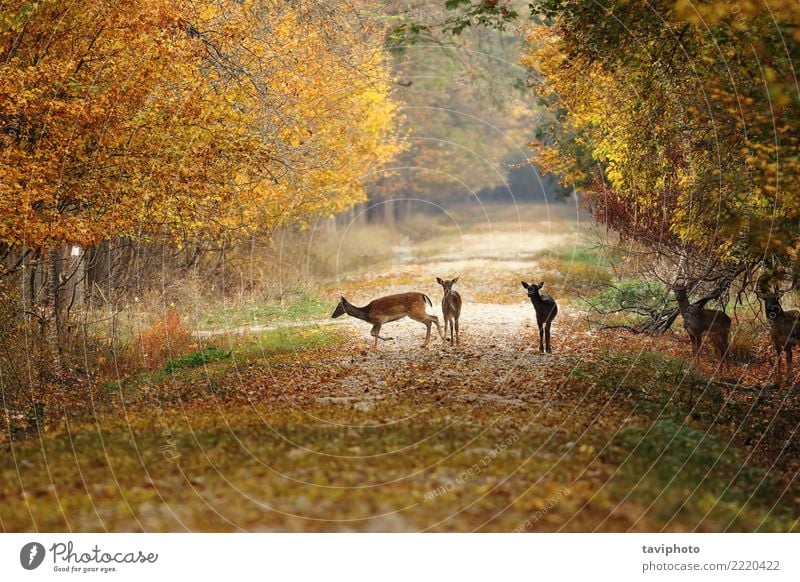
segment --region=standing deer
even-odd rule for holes
[[[770,336],[776,351],[777,359],[776,358],[775,380],[776,384],[781,385],[781,363],[782,353],[785,352],[787,363],[787,375],[790,379],[792,375],[792,349],[795,345],[800,344],[800,311],[784,311],[780,303],[780,294],[776,292],[772,293],[757,292],[757,296],[763,300],[770,328]]]
[[[694,357],[698,359],[703,337],[707,333],[720,355],[720,362],[725,365],[728,348],[728,340],[731,323],[730,319],[723,311],[706,309],[703,306],[712,298],[707,298],[691,304],[688,299],[687,288],[682,285],[676,285],[672,287],[675,293],[679,309],[683,319],[684,328],[689,336],[692,343]]]
[[[530,285],[526,282],[522,280],[521,284],[526,290],[535,310],[539,334],[540,344],[539,348],[540,352],[544,352],[546,342],[546,352],[551,354],[551,343],[550,336],[551,324],[558,312],[557,304],[551,296],[540,294],[540,290],[543,286],[544,282]]]
[[[386,341],[394,339],[390,337],[379,336],[381,327],[385,323],[396,321],[407,316],[426,325],[427,331],[425,342],[422,347],[426,347],[429,343],[431,332],[431,325],[435,324],[440,337],[443,337],[437,316],[426,314],[425,304],[432,306],[431,300],[427,295],[416,292],[409,292],[382,297],[372,301],[364,307],[357,307],[352,305],[342,296],[331,317],[336,318],[346,313],[351,316],[369,323],[373,325],[371,333],[374,339],[373,349],[377,348],[378,339]]]
[[[452,289],[453,285],[458,281],[459,277],[450,280],[446,280],[436,277],[436,281],[444,288],[444,294],[442,300],[442,310],[444,322],[444,335],[443,339],[446,339],[448,330],[448,323],[450,330],[450,340],[451,345],[457,345],[460,343],[459,336],[459,319],[461,310],[462,302],[460,294]],[[453,337],[454,329],[455,331],[455,343]]]

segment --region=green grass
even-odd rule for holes
[[[680,415],[691,413],[696,418],[714,418],[725,403],[718,386],[711,384],[684,360],[661,352],[642,350],[634,352],[612,349],[599,352],[597,359],[582,362],[572,372],[572,377],[593,383],[606,398],[622,399],[625,405],[656,416],[665,411]]]
[[[592,246],[585,245],[581,246],[562,246],[545,251],[541,255],[542,258],[551,258],[567,264],[594,265],[600,267],[609,267],[613,262],[613,258],[604,250]]]
[[[257,364],[273,363],[286,356],[293,356],[305,351],[332,347],[344,339],[343,331],[333,326],[304,326],[269,330],[253,334],[215,338],[215,344],[206,346],[187,355],[174,358],[168,362],[159,370],[139,372],[124,380],[104,383],[102,392],[106,395],[122,393],[129,399],[134,399],[145,392],[167,383],[172,387],[172,394],[167,394],[167,400],[178,394],[184,399],[191,396],[180,391],[187,386],[205,386],[212,392],[227,393],[227,385],[238,380],[229,377],[242,367]],[[217,346],[224,345],[224,349]]]
[[[192,368],[205,365],[218,360],[230,357],[231,352],[226,352],[212,345],[186,355],[174,358],[167,362],[162,368],[164,372],[169,374],[181,369]]]
[[[764,469],[747,465],[745,455],[734,446],[729,446],[720,438],[678,421],[668,419],[657,421],[648,426],[635,426],[622,430],[612,444],[613,458],[620,463],[619,483],[628,488],[628,495],[640,503],[652,505],[654,516],[667,525],[673,521],[691,526],[699,526],[706,520],[719,524],[732,531],[769,531],[790,529],[793,520],[791,513],[774,494],[782,488]]]
[[[239,361],[244,361],[271,358],[282,355],[289,355],[308,350],[332,347],[343,340],[343,330],[331,325],[310,325],[308,326],[268,330],[236,340],[234,353]]]
[[[734,531],[786,531],[792,528],[791,500],[776,504],[785,485],[754,463],[740,447],[744,441],[765,437],[765,418],[772,415],[758,406],[748,411],[724,396],[721,386],[702,377],[686,361],[658,352],[644,350],[635,353],[608,349],[596,361],[578,366],[571,375],[583,383],[592,382],[600,399],[628,409],[633,422],[623,428],[609,441],[607,459],[620,466],[611,484],[625,491],[627,496],[648,508],[652,519],[669,527],[678,525],[709,531],[708,523]],[[771,427],[776,437],[797,421],[797,406],[784,406],[778,427]]]
[[[321,298],[314,294],[302,292],[293,295],[283,302],[267,302],[238,305],[220,309],[202,319],[200,324],[203,329],[223,329],[251,325],[275,323],[283,321],[304,321],[325,318],[333,311],[334,302]]]
[[[571,293],[579,290],[582,294],[590,293],[599,285],[606,285],[611,282],[612,277],[610,268],[613,262],[611,258],[603,251],[593,246],[561,246],[543,252],[538,258],[542,268],[558,274],[556,279],[551,282],[567,286]]]

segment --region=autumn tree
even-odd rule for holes
[[[59,288],[65,277],[64,258],[70,245],[82,249],[120,236],[185,244],[197,237],[217,238],[270,229],[341,210],[364,198],[363,177],[394,155],[399,146],[392,139],[396,118],[379,21],[362,18],[370,3],[357,1],[333,6],[318,2],[208,0],[203,2],[148,0],[101,1],[88,3],[43,0],[36,2],[2,2],[0,10],[0,247],[5,253],[5,274],[25,269],[46,274],[48,294],[39,318],[60,329]]]
[[[756,266],[767,257],[772,264],[788,266],[796,262],[798,249],[800,166],[797,129],[800,115],[795,75],[792,65],[800,55],[799,12],[796,3],[776,0],[733,10],[728,2],[713,0],[692,3],[670,0],[597,3],[587,0],[540,0],[531,6],[536,19],[528,34],[531,49],[524,62],[535,72],[537,93],[549,109],[554,129],[549,139],[535,142],[535,159],[543,168],[584,191],[596,217],[629,238],[676,259],[675,270],[692,277],[708,277],[714,272],[727,276]],[[687,259],[698,267],[687,274]]]

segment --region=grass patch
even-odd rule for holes
[[[775,512],[776,494],[785,487],[758,465],[757,458],[748,459],[739,447],[750,438],[762,438],[766,429],[761,410],[747,410],[725,396],[719,385],[704,378],[684,360],[659,352],[644,350],[635,353],[619,350],[608,350],[600,353],[597,361],[584,363],[571,374],[582,384],[594,383],[601,399],[611,400],[630,409],[631,423],[616,435],[611,443],[609,460],[621,466],[611,485],[643,505],[652,519],[663,524],[683,523],[685,527],[707,531],[786,531],[791,529],[791,499],[787,499],[782,510]],[[789,421],[793,413],[787,409],[785,415]]]
[[[607,398],[620,399],[633,409],[656,416],[666,411],[681,417],[691,413],[695,419],[716,418],[725,402],[719,387],[707,380],[685,360],[660,352],[648,350],[632,351],[611,349],[600,351],[596,360],[583,362],[571,373],[574,378],[593,383]]]
[[[565,246],[555,248],[545,251],[540,255],[539,262],[542,268],[557,273],[561,279],[554,282],[573,290],[590,291],[599,285],[607,285],[612,279],[610,268],[614,259],[598,248],[586,246],[579,246],[569,247]]]
[[[212,345],[180,357],[174,358],[166,363],[163,368],[163,372],[169,374],[182,369],[198,367],[218,360],[230,357],[232,352],[226,352]]]
[[[563,246],[544,251],[541,255],[542,258],[554,259],[563,263],[570,263],[584,265],[594,265],[604,267],[610,267],[613,262],[613,256],[609,256],[605,251],[593,246]]]
[[[330,300],[324,300],[315,294],[306,292],[298,292],[283,302],[263,302],[246,304],[227,307],[210,314],[201,321],[201,327],[205,329],[215,329],[272,323],[283,321],[304,321],[326,317],[332,309]]]
[[[779,484],[773,483],[764,469],[747,465],[743,454],[734,447],[725,445],[720,439],[680,422],[667,419],[658,421],[649,426],[635,426],[622,430],[612,444],[615,460],[621,463],[619,478],[629,489],[630,496],[646,504],[652,503],[655,515],[667,524],[674,520],[690,525],[694,522],[698,526],[707,520],[722,525],[725,531],[789,531],[793,518],[783,511],[773,492],[781,490]]]
[[[102,393],[107,397],[120,393],[125,394],[127,400],[131,402],[154,392],[161,392],[161,401],[174,401],[179,398],[187,401],[195,399],[207,391],[223,394],[239,383],[239,379],[231,376],[237,369],[250,364],[262,364],[311,350],[331,347],[341,342],[345,336],[343,330],[330,326],[309,326],[269,330],[257,334],[216,338],[216,343],[229,346],[229,350],[210,345],[185,356],[174,358],[157,371],[141,371],[121,380],[105,382],[102,387]]]
[[[321,326],[296,327],[270,330],[254,335],[244,341],[239,341],[234,354],[238,360],[270,358],[278,355],[294,354],[303,351],[331,347],[341,342],[343,338],[343,330],[331,325]]]

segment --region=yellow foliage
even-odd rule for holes
[[[13,2],[0,8],[0,213],[0,243],[40,248],[66,243],[94,244],[109,237],[137,235],[182,241],[194,235],[219,236],[243,230],[267,229],[345,208],[363,198],[362,177],[394,155],[398,148],[392,137],[396,124],[396,107],[390,95],[391,78],[383,58],[381,31],[368,32],[351,26],[352,13],[320,2],[297,7],[275,0],[255,3],[232,0],[133,0],[80,3],[56,0],[42,3]]]
[[[596,21],[601,8],[589,1],[551,1],[547,4],[559,13],[551,24],[534,27],[528,34],[529,52],[522,60],[543,80],[535,89],[554,113],[559,129],[558,139],[534,141],[535,162],[569,186],[576,185],[606,213],[646,239],[662,242],[667,234],[723,260],[758,260],[772,253],[777,260],[792,261],[799,242],[797,218],[800,214],[800,135],[797,131],[799,99],[788,51],[796,51],[774,23],[797,25],[800,20],[800,4],[793,0],[767,0],[763,3],[747,2],[662,0],[652,5],[637,0],[613,2],[625,33],[620,40],[609,35],[609,28]],[[636,4],[647,5],[647,12],[636,12]]]

